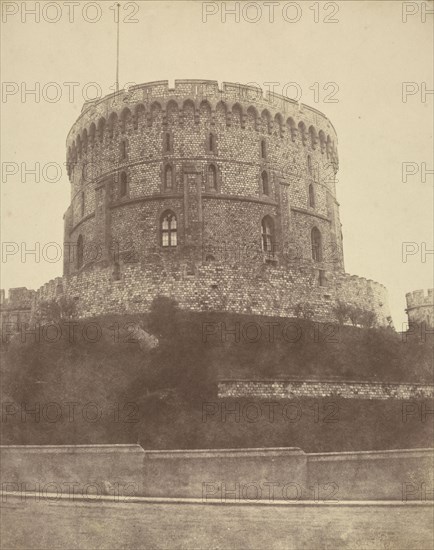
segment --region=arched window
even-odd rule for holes
[[[314,227],[311,232],[311,236],[312,256],[313,260],[318,262],[322,261],[322,241],[321,234],[318,228]]]
[[[209,189],[217,190],[217,173],[216,168],[215,166],[211,164],[208,168],[208,185]]]
[[[208,144],[210,153],[211,152],[215,152],[216,141],[215,137],[216,136],[212,133],[209,134],[209,139]]]
[[[305,146],[307,141],[306,131],[306,127],[304,123],[304,122],[301,121],[298,125],[300,135],[303,146]]]
[[[77,258],[76,256],[77,269],[79,269],[83,266],[84,260],[84,241],[82,235],[80,234],[77,240]]]
[[[171,134],[168,132],[167,131],[164,135],[164,150],[166,153],[171,152],[172,145]]]
[[[315,201],[314,188],[312,184],[310,184],[308,189],[309,199],[309,207],[314,208],[315,208]]]
[[[309,127],[309,132],[311,148],[315,150],[316,148],[317,140],[317,136],[315,128],[312,126]]]
[[[307,166],[308,174],[311,175],[313,174],[312,166],[312,162],[311,157],[309,154],[307,157]]]
[[[127,176],[126,172],[122,171],[120,175],[120,187],[119,191],[120,197],[123,197],[127,195],[128,185],[127,180]]]
[[[321,130],[320,129],[318,136],[319,136],[320,148],[322,155],[325,152],[326,140],[324,132]]]
[[[166,189],[172,189],[173,183],[173,173],[172,168],[169,164],[165,167],[164,178],[164,184]]]
[[[261,186],[262,194],[267,195],[269,195],[269,189],[268,176],[267,172],[263,171],[261,175]]]
[[[328,134],[326,141],[326,151],[327,159],[329,159],[331,154],[331,139],[329,135]]]
[[[261,157],[262,159],[266,159],[267,155],[266,146],[266,142],[263,138],[261,141]]]
[[[274,226],[272,218],[269,216],[265,216],[262,220],[261,226],[262,242],[262,247],[263,251],[267,252],[272,254],[274,250]]]
[[[173,247],[177,246],[177,222],[175,214],[171,211],[167,211],[162,215],[161,222],[161,242],[163,247]]]
[[[121,160],[125,160],[127,157],[127,145],[126,140],[122,140],[120,143],[120,154]]]

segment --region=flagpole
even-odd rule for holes
[[[119,91],[119,34],[120,26],[119,11],[120,5],[118,2],[117,7],[117,46],[116,67],[116,93],[120,92]]]

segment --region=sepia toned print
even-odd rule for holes
[[[2,1],[2,211],[0,320],[1,324],[1,549],[155,549],[429,549],[434,541],[433,202],[433,3],[424,1],[252,2],[149,1],[117,2]]]

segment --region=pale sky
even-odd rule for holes
[[[280,94],[287,83],[296,82],[302,92],[301,101],[324,112],[337,130],[340,165],[337,188],[344,239],[345,271],[376,280],[388,288],[393,319],[399,331],[405,319],[405,292],[433,286],[433,254],[421,255],[422,247],[433,250],[433,174],[422,174],[424,162],[427,171],[433,170],[433,94],[433,15],[423,13],[423,2],[369,1],[322,2],[301,1],[289,8],[281,1],[274,7],[274,22],[270,22],[270,8],[262,2],[251,2],[247,12],[244,2],[226,2],[227,8],[240,10],[240,21],[223,12],[222,2],[122,2],[121,17],[139,20],[121,24],[120,84],[179,79],[208,79],[223,82],[256,83],[267,90],[267,82],[277,83],[273,89]],[[65,171],[56,183],[56,170],[47,163],[64,164],[66,135],[81,110],[84,92],[90,100],[97,90],[87,84],[95,81],[104,95],[113,91],[115,76],[116,31],[112,1],[106,2],[81,2],[72,15],[65,2],[39,2],[40,21],[22,11],[22,2],[2,2],[2,242],[26,243],[30,250],[36,243],[63,242],[63,215],[69,203],[69,183]],[[2,262],[2,288],[25,286],[34,289],[62,273],[62,263],[28,257],[23,263],[18,253]],[[23,176],[21,162],[29,169],[40,163],[40,182],[31,175]],[[414,253],[404,263],[401,250],[405,241]],[[402,163],[415,173],[402,182]],[[37,82],[41,88],[38,100],[30,92]],[[410,93],[405,103],[401,96],[404,81]],[[203,21],[203,9],[216,13]],[[287,95],[294,97],[296,88],[286,86]],[[408,10],[407,22],[403,22],[402,10]],[[26,2],[29,11],[36,2]],[[79,83],[73,90],[67,82]],[[339,22],[325,23],[325,17]],[[6,170],[18,172],[7,176]]]

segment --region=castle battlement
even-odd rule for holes
[[[0,305],[2,309],[8,309],[12,310],[17,309],[26,309],[31,307],[34,300],[36,294],[35,290],[28,289],[25,287],[18,287],[14,288],[10,288],[8,291],[8,296],[6,299],[6,293],[4,289],[0,289]]]
[[[137,110],[151,111],[154,104],[158,104],[165,113],[170,102],[175,102],[182,112],[185,102],[192,101],[197,116],[202,103],[206,101],[214,112],[218,104],[223,104],[230,115],[234,107],[241,109],[241,114],[245,117],[249,108],[257,111],[257,116],[261,115],[264,110],[271,117],[270,126],[274,124],[279,125],[281,132],[289,131],[295,133],[301,121],[306,127],[306,131],[312,124],[317,133],[322,131],[329,135],[333,145],[333,149],[336,150],[337,138],[336,132],[330,120],[320,111],[312,107],[295,101],[278,93],[263,90],[259,87],[233,83],[224,82],[220,88],[217,81],[205,80],[175,80],[175,85],[171,88],[168,81],[159,81],[135,85],[97,100],[89,101],[84,104],[80,115],[68,134],[67,141],[67,147],[72,147],[76,140],[76,135],[81,135],[86,128],[89,133],[89,126],[95,117],[107,120],[114,115],[121,117],[126,108],[131,112],[132,116],[137,116]],[[230,116],[228,116],[228,121],[230,125]],[[289,128],[293,123],[293,129]]]
[[[406,294],[407,308],[410,309],[417,307],[424,306],[429,306],[434,304],[434,289],[420,289],[422,290],[417,290],[407,293]]]
[[[391,326],[386,289],[374,281],[345,273],[341,226],[335,176],[338,169],[337,135],[329,119],[316,109],[253,86],[209,80],[176,80],[172,86],[167,80],[140,84],[85,104],[67,137],[68,174],[71,185],[71,202],[64,217],[64,242],[68,244],[68,254],[64,255],[63,277],[48,282],[35,292],[35,303],[62,297],[73,299],[80,317],[114,313],[146,313],[158,294],[176,299],[182,309],[293,317],[306,307],[317,321],[336,321],[336,305],[342,302],[368,312],[378,326]]]

